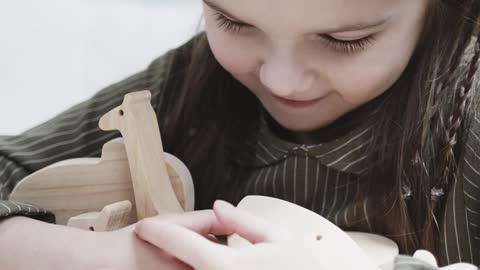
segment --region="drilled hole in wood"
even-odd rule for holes
[[[124,114],[124,111],[123,110],[119,110],[120,117],[121,116],[125,115]]]
[[[318,241],[320,241],[322,238],[322,236],[320,235],[318,235],[314,238]]]
[[[95,231],[93,227],[89,227],[90,232],[91,231]]]

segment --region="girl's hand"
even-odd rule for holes
[[[168,254],[163,250],[155,246],[136,237],[133,231],[135,226],[133,225],[114,232],[101,233],[109,253],[103,253],[104,263],[99,268],[121,270],[134,270],[138,269],[147,270],[151,269],[176,270],[188,270],[192,267],[180,261],[173,256]],[[163,215],[158,217],[152,218],[156,223],[169,224],[187,229],[191,232],[198,235],[221,234],[227,234],[230,232],[225,230],[223,226],[221,226],[212,210],[205,210],[203,211],[189,212],[182,214]]]
[[[12,217],[0,221],[0,255],[1,269],[11,269],[24,270],[35,269],[42,270],[69,269],[73,270],[98,269],[133,270],[188,270],[192,268],[164,251],[136,237],[132,226],[113,232],[91,232],[63,226],[46,223],[23,217]],[[206,210],[176,215],[157,217],[155,220],[184,227],[198,234],[205,234],[209,233],[220,234],[229,233],[223,231],[218,224],[215,214],[212,210]]]
[[[221,227],[216,229],[230,234],[235,233],[250,241],[253,245],[238,249],[225,246],[210,241],[204,237],[207,230],[200,234],[181,224],[171,224],[155,218],[146,219],[137,225],[135,231],[139,237],[162,249],[197,270],[215,270],[274,269],[278,270],[287,269],[316,269],[377,269],[367,262],[351,262],[346,258],[342,258],[343,254],[339,254],[339,249],[323,246],[318,242],[301,242],[294,239],[285,231],[225,202],[217,201],[214,206],[214,212]]]
[[[92,232],[64,226],[46,223],[21,216],[0,220],[0,255],[1,269],[32,270],[62,270],[66,269],[73,270],[97,269],[136,270],[160,269],[171,270],[187,270],[191,268],[163,251],[137,238],[132,227],[113,232]],[[191,218],[202,220],[205,213],[196,213],[201,216]]]

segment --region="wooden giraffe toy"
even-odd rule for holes
[[[180,212],[184,211],[174,192],[167,170],[156,114],[150,105],[151,95],[149,90],[127,94],[122,104],[109,112],[100,119],[99,126],[104,130],[119,130],[125,141],[127,154],[129,161],[135,197],[138,220],[162,213]],[[194,196],[193,192],[189,195]]]
[[[119,138],[109,141],[103,146],[101,158],[75,158],[55,163],[28,176],[18,183],[9,198],[14,201],[27,202],[47,208],[54,213],[58,224],[99,231],[112,231],[133,223],[144,217],[168,212],[189,211],[194,210],[194,190],[192,178],[186,166],[175,156],[163,152],[156,116],[150,103],[150,95],[149,91],[126,94],[123,104],[106,114],[100,121],[100,127],[110,130],[118,128],[126,138]],[[135,145],[128,148],[128,144]]]

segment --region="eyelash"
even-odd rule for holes
[[[364,50],[367,46],[373,44],[374,38],[372,35],[364,37],[360,39],[347,41],[334,38],[328,35],[319,35],[325,42],[327,46],[337,51],[345,53],[350,54]],[[221,13],[216,12],[215,14],[216,20],[218,27],[222,28],[227,31],[237,34],[244,28],[250,26],[245,24],[244,24],[233,21],[229,19]]]
[[[322,38],[324,39],[328,46],[336,50],[349,54],[365,50],[368,46],[373,44],[374,38],[372,35],[361,38],[360,39],[347,41],[343,40],[339,40],[327,35],[323,35]]]
[[[217,23],[217,24],[220,28],[224,28],[226,30],[230,32],[237,33],[241,31],[244,27],[246,27],[248,26],[237,22],[235,22],[229,19],[222,14],[217,12],[215,15]]]

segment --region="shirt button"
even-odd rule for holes
[[[309,149],[304,145],[300,146],[297,146],[292,148],[293,152],[298,155],[304,155],[308,153],[309,151]]]

